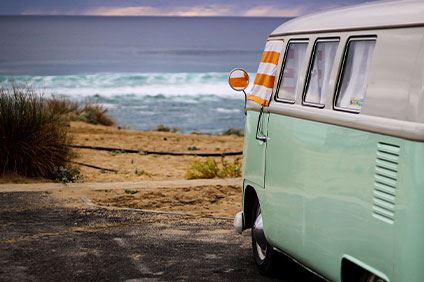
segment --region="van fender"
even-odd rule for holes
[[[262,187],[258,187],[258,185],[257,184],[247,180],[244,180],[243,185],[243,230],[251,228],[252,218],[252,211],[255,200],[258,199],[260,203],[263,203],[262,199],[263,195],[263,191]]]

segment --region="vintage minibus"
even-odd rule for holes
[[[268,38],[252,88],[247,94],[244,154],[243,209],[233,220],[236,231],[251,229],[253,257],[260,272],[266,274],[276,269],[283,270],[285,266],[277,263],[277,253],[283,253],[330,281],[395,281],[424,282],[424,1],[406,1],[375,2],[299,17],[283,24],[274,30]],[[230,73],[229,84],[236,90],[245,90],[249,76],[243,69],[237,69]]]

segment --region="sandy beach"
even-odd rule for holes
[[[196,134],[186,134],[169,132],[147,131],[137,131],[97,125],[92,125],[80,122],[71,122],[71,131],[74,136],[74,144],[78,145],[107,147],[165,152],[193,153],[218,153],[242,151],[244,137]],[[122,153],[118,151],[99,151],[87,149],[74,149],[77,154],[76,162],[117,170],[117,172],[109,172],[84,166],[80,167],[85,182],[99,182],[144,180],[184,179],[188,168],[194,159],[205,159],[193,156],[146,155],[134,153]],[[224,158],[231,161],[242,156],[228,156]],[[221,157],[214,158],[219,161]]]
[[[217,154],[242,151],[243,145],[243,137],[232,135],[226,136],[220,135],[188,134],[169,132],[147,131],[138,131],[98,125],[94,125],[81,122],[71,122],[70,127],[74,145],[115,148],[120,150],[105,151],[90,149],[73,148],[76,155],[73,161],[82,165],[76,165],[80,170],[82,176],[77,187],[70,185],[49,192],[55,197],[65,199],[70,206],[81,207],[85,204],[81,199],[88,199],[98,206],[187,213],[202,216],[217,216],[232,217],[241,207],[241,192],[240,185],[216,184],[209,184],[209,182],[183,185],[172,185],[168,183],[187,181],[186,173],[194,160],[204,161],[208,158],[189,155],[178,156],[135,153],[125,153],[121,150],[133,150],[193,154],[206,153]],[[8,183],[34,183],[34,190],[39,188],[40,183],[49,181],[42,179],[33,179],[16,176],[7,176],[0,179],[4,186]],[[162,181],[168,184],[148,189],[135,185],[128,189],[128,183],[158,183]],[[224,159],[231,162],[243,156],[225,156]],[[217,162],[221,162],[222,157],[213,157]],[[102,184],[105,188],[93,189]],[[85,165],[98,167],[103,169],[92,168]]]

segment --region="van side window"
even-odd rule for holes
[[[342,67],[341,78],[339,78],[338,94],[335,106],[340,109],[358,113],[363,105],[366,91],[368,71],[372,60],[372,57],[376,41],[372,38],[368,39],[351,39],[348,43],[347,49]]]
[[[303,65],[308,44],[307,42],[303,41],[290,41],[288,44],[287,50],[285,55],[284,68],[280,83],[278,92],[277,99],[288,102],[294,103],[295,99],[297,82],[300,74],[301,69]]]
[[[319,106],[323,107],[325,105],[327,94],[329,90],[329,84],[331,72],[332,71],[336,53],[339,43],[339,39],[329,40],[323,40],[319,39],[315,44],[306,82],[304,103],[307,105]]]

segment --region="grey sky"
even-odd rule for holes
[[[331,8],[367,2],[363,0],[279,0],[237,0],[233,1],[223,0],[205,0],[201,1],[189,0],[80,0],[2,0],[0,3],[0,15],[104,15],[139,16],[143,15],[170,16],[273,16],[282,17],[287,16],[291,17]]]

